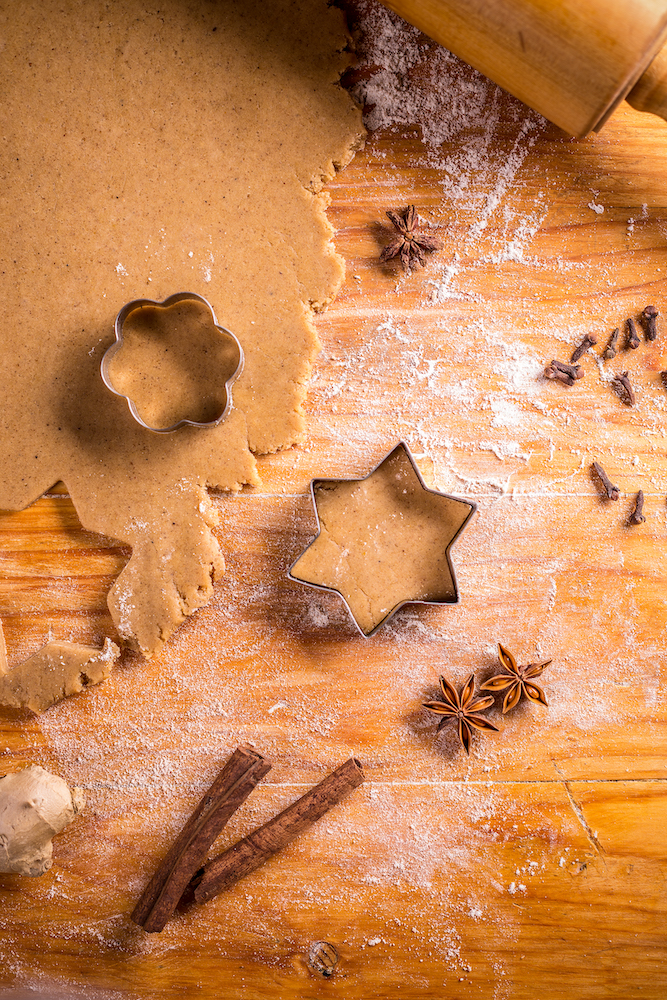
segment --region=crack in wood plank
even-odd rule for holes
[[[557,773],[562,776],[562,783],[564,787],[573,811],[579,822],[586,834],[590,843],[600,858],[604,859],[604,849],[585,817],[582,807],[576,800],[573,795],[571,790],[569,781],[566,779],[555,760],[552,763]]]
[[[425,779],[412,781],[396,780],[378,781],[366,780],[365,787],[388,787],[392,788],[409,787],[442,788],[450,786],[478,787],[528,785],[563,785],[582,826],[590,831],[588,825],[577,812],[578,805],[573,797],[569,785],[571,779],[499,779],[495,780],[483,779],[476,780],[458,779],[447,779],[439,781]],[[577,784],[599,785],[619,783],[628,784],[656,784],[667,783],[667,778],[575,778]],[[140,785],[124,785],[113,782],[95,782],[87,783],[79,781],[77,785],[87,790],[104,789],[130,791],[150,786],[150,782]],[[261,787],[275,789],[295,789],[312,787],[312,782],[277,782],[265,781]],[[186,791],[196,787],[192,785]],[[604,853],[604,848],[599,849]]]

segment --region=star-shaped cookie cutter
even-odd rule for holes
[[[360,633],[367,638],[375,634],[405,604],[421,604],[434,605],[459,603],[459,591],[450,557],[450,549],[478,507],[473,501],[464,500],[430,488],[425,483],[407,444],[401,440],[367,475],[359,479],[318,478],[311,481],[310,489],[319,532],[286,573],[289,579],[313,588],[338,594],[346,606]],[[363,627],[350,602],[338,587],[308,579],[297,571],[300,562],[315,548],[323,537],[323,524],[318,507],[318,493],[328,487],[350,483],[364,484],[373,478],[384,465],[395,459],[406,458],[409,464],[404,467],[414,475],[414,481],[426,494],[444,500],[451,516],[452,523],[446,537],[443,552],[439,553],[440,558],[444,557],[448,577],[445,595],[431,598],[405,596],[399,600],[377,621],[368,629]],[[339,549],[339,560],[348,553]],[[460,505],[461,511],[451,505]]]
[[[140,425],[155,433],[170,433],[185,425],[201,428],[211,428],[222,422],[228,414],[232,405],[231,386],[241,373],[244,365],[244,354],[240,343],[235,335],[228,329],[219,325],[212,305],[200,294],[189,292],[179,292],[171,295],[161,302],[144,298],[133,300],[125,304],[117,314],[114,325],[115,341],[106,351],[102,358],[100,369],[102,379],[110,391],[126,400],[131,414]],[[231,373],[220,386],[221,400],[221,411],[214,419],[202,422],[185,418],[180,419],[171,425],[164,427],[156,427],[146,423],[140,414],[134,400],[115,387],[110,370],[111,361],[123,346],[123,325],[130,314],[139,308],[150,306],[164,309],[186,300],[199,302],[206,306],[211,314],[213,324],[219,332],[232,340],[238,355],[237,363]]]

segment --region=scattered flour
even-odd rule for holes
[[[361,74],[354,87],[374,133],[363,156],[395,208],[413,193],[396,186],[390,139],[418,126],[423,141],[416,165],[429,172],[432,209],[421,214],[456,249],[430,258],[427,269],[364,299],[356,330],[339,344],[337,305],[318,322],[325,349],[315,367],[309,403],[310,439],[305,447],[264,461],[266,495],[212,496],[228,570],[209,605],[189,620],[154,662],[130,656],[103,687],[56,706],[38,721],[46,746],[35,753],[87,790],[89,827],[102,833],[90,871],[64,870],[42,890],[65,907],[49,926],[50,937],[73,939],[83,954],[170,955],[179,947],[234,948],[237,927],[253,926],[258,941],[249,961],[276,962],[274,940],[300,954],[305,944],[279,917],[285,897],[298,911],[348,915],[347,945],[389,953],[394,918],[411,927],[418,960],[461,981],[472,971],[492,984],[496,1000],[511,996],[511,973],[522,936],[517,904],[529,905],[529,885],[570,876],[591,848],[563,790],[559,812],[526,791],[529,782],[560,785],[571,760],[592,760],[608,735],[635,720],[637,693],[649,707],[661,703],[667,640],[659,637],[638,655],[637,640],[645,614],[618,542],[624,512],[602,508],[586,472],[591,437],[630,485],[636,483],[644,453],[665,452],[664,402],[651,384],[640,386],[637,433],[626,443],[608,426],[598,397],[611,376],[605,364],[587,363],[586,385],[568,392],[541,379],[545,359],[579,341],[589,329],[587,306],[556,304],[548,329],[535,331],[529,294],[509,316],[493,303],[494,279],[521,291],[530,282],[577,281],[577,295],[602,284],[605,265],[555,257],[548,267],[534,250],[554,198],[546,178],[536,176],[531,160],[546,123],[373,1],[356,2]],[[307,486],[316,445],[322,476],[364,476],[400,437],[409,443],[429,484],[475,500],[479,511],[452,551],[462,601],[448,609],[405,608],[370,642],[357,637],[338,598],[289,584],[284,572],[316,531]],[[290,848],[291,854],[250,879],[223,922],[214,906],[178,916],[162,933],[135,943],[126,934],[127,891],[139,893],[149,865],[141,850],[147,832],[159,827],[167,844],[232,747],[250,741],[275,761],[274,772],[224,832],[228,843],[263,821],[353,752],[368,766],[369,779],[349,807],[336,809]],[[554,657],[542,678],[550,709],[526,704],[499,721],[500,734],[476,734],[472,756],[465,758],[448,728],[439,735],[421,702],[436,696],[439,673],[461,684],[472,669],[483,677],[496,670],[499,639],[523,662]],[[128,859],[127,886],[106,884],[105,908],[96,927],[82,928],[67,907],[89,909],[100,896],[99,872],[112,871],[121,850]],[[559,542],[580,515],[590,524],[589,571],[582,574]],[[23,985],[33,980],[11,951],[11,916],[0,913],[0,958]],[[615,581],[605,605],[584,611],[584,596],[603,579]],[[289,858],[298,860],[317,876],[294,885]],[[606,302],[600,322],[613,327],[619,303]],[[652,476],[653,499],[667,491],[667,473]],[[399,918],[386,910],[392,889],[403,902]],[[629,233],[649,214],[644,205],[627,220]],[[485,953],[472,946],[476,925],[484,929]],[[548,458],[547,473],[534,467],[539,450]],[[605,212],[596,194],[588,206],[597,216]],[[664,598],[657,594],[653,613],[665,616]],[[349,294],[364,295],[361,272]],[[418,306],[402,312],[402,291]],[[664,556],[657,555],[655,573],[664,575]],[[508,843],[515,849],[514,866],[507,868]],[[482,275],[489,278],[488,296],[479,292]],[[610,635],[622,655],[609,657]]]

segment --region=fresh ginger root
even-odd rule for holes
[[[40,876],[52,866],[52,837],[69,825],[86,803],[81,788],[70,789],[63,779],[36,765],[32,765],[21,771],[0,777],[0,872],[10,872],[32,876]]]

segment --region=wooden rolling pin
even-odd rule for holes
[[[667,0],[382,0],[391,9],[570,134],[582,136],[600,128],[620,101],[626,98],[633,107],[667,118],[667,52],[660,52],[667,37]]]

